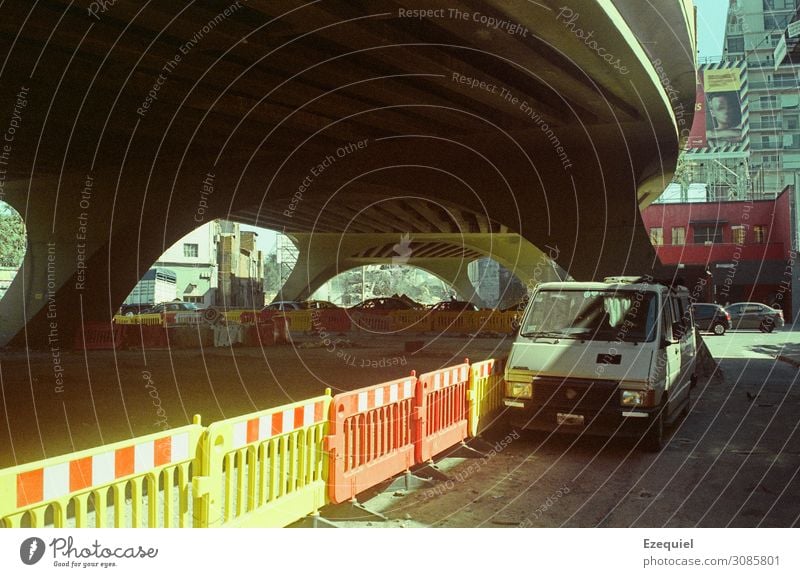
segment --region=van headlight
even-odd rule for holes
[[[652,406],[654,394],[652,390],[622,390],[620,398],[621,405],[626,406]]]
[[[532,392],[533,388],[531,383],[507,382],[506,383],[506,394],[508,397],[521,398],[525,398],[529,399],[532,398]]]

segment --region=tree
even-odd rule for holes
[[[4,206],[0,202],[0,266],[5,267],[19,267],[24,257],[26,249],[26,237],[24,224],[20,216],[14,211]]]
[[[280,270],[276,253],[270,253],[266,255],[264,266],[264,290],[267,292],[275,292],[279,291],[281,287]]]

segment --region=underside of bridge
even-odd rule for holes
[[[21,213],[28,229],[28,248],[23,267],[0,306],[0,340],[37,349],[70,340],[82,321],[107,319],[163,250],[202,222],[221,217],[284,231],[302,238],[315,256],[290,282],[298,296],[308,294],[333,271],[393,257],[383,249],[408,234],[411,252],[435,242],[464,248],[464,265],[476,255],[491,256],[510,268],[531,269],[542,253],[550,255],[575,279],[588,279],[610,274],[642,274],[659,266],[638,212],[662,192],[675,166],[681,133],[690,125],[695,82],[693,16],[689,0],[644,3],[633,0],[576,0],[567,9],[554,0],[426,3],[402,0],[303,3],[290,1],[106,2],[47,0],[34,3],[6,2],[0,8],[0,39],[5,57],[0,70],[1,196]]]

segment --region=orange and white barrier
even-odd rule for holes
[[[276,408],[229,419],[211,424],[203,443],[203,468],[201,476],[195,479],[195,491],[199,499],[199,524],[205,527],[282,527],[313,513],[326,504],[327,458],[323,446],[331,398],[329,390],[325,395]]]
[[[420,416],[418,423],[418,430],[416,446],[416,458],[419,463],[431,460],[433,456],[462,441],[468,436],[468,416],[467,391],[469,384],[469,363],[458,365],[420,375],[416,398]]]
[[[0,522],[8,527],[32,526],[119,527],[166,527],[191,525],[189,496],[190,468],[202,427],[196,424],[152,435],[74,453],[0,471]]]
[[[340,503],[352,499],[361,492],[408,469],[415,464],[414,449],[414,434],[416,414],[414,403],[417,380],[413,374],[408,377],[337,395],[332,400],[329,434],[326,438],[326,447],[330,455],[329,497],[332,503]]]

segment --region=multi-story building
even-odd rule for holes
[[[799,67],[789,58],[785,58],[787,27],[795,16],[797,0],[730,0],[723,50],[724,60],[744,60],[747,66],[749,87],[750,173],[753,189],[774,196],[790,185],[796,186],[800,169],[800,94],[798,80]]]
[[[218,306],[230,308],[260,308],[264,303],[264,255],[256,246],[257,233],[250,231],[241,231],[238,223],[220,220],[204,224],[186,235],[164,252],[126,300],[126,304],[139,304],[138,298],[152,281],[154,271],[167,272],[175,277],[176,298],[185,302],[192,302],[204,306]]]
[[[662,264],[679,268],[677,273],[690,288],[699,287],[697,297],[699,301],[717,302],[722,305],[744,301],[755,301],[781,307],[788,314],[792,309],[791,288],[792,272],[790,208],[789,201],[795,191],[789,186],[776,199],[709,202],[669,203],[654,203],[643,211],[643,220]]]

